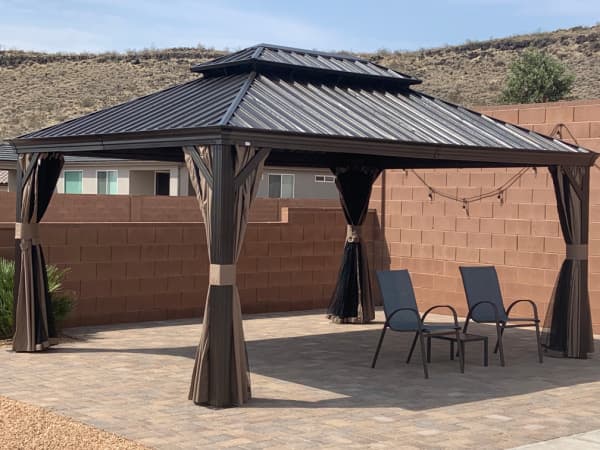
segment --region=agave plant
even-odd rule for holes
[[[14,262],[0,258],[0,338],[7,338],[12,335],[13,325],[13,299],[14,267]],[[64,290],[62,284],[68,269],[61,269],[52,265],[47,265],[48,284],[48,288],[51,300],[52,309],[56,324],[60,326],[60,323],[66,318],[73,308],[74,302],[72,293],[68,292]]]

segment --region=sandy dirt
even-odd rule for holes
[[[124,449],[148,449],[146,447],[113,434],[81,423],[47,410],[0,396],[0,449]]]

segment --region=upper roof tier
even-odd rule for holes
[[[283,75],[291,73],[307,77],[334,77],[338,79],[373,81],[377,81],[402,85],[409,85],[421,83],[421,81],[410,76],[376,64],[364,59],[346,55],[299,49],[268,44],[260,44],[239,51],[192,67],[192,72],[203,73],[206,77],[250,72],[265,73]]]

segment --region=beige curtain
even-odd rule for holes
[[[63,165],[63,159],[60,154],[22,154],[18,161],[20,173],[25,174],[19,186],[21,190],[20,203],[17,207],[21,219],[15,225],[15,238],[18,242],[15,263],[16,304],[15,319],[15,332],[13,338],[13,350],[19,352],[31,352],[43,350],[50,346],[49,338],[55,334],[44,256],[39,237],[38,225],[47,209]]]
[[[249,209],[255,197],[268,151],[242,146],[231,147],[211,146],[186,146],[183,150],[192,185],[195,190],[198,203],[204,217],[211,269],[201,337],[197,352],[190,389],[189,398],[198,404],[208,404],[219,407],[244,404],[250,397],[251,392],[246,348],[244,338],[239,294],[235,281],[235,265],[240,254],[248,219]],[[216,171],[215,156],[222,158],[223,163],[220,167],[220,172]],[[214,155],[219,151],[232,153],[225,155]],[[223,245],[224,240],[232,240],[231,245]],[[253,169],[242,173],[250,163]],[[221,182],[218,192],[214,186]],[[226,183],[216,177],[227,178]],[[226,254],[229,247],[232,254]]]

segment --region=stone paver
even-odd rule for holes
[[[0,347],[0,366],[3,376],[0,394],[50,409],[83,422],[157,448],[357,448],[508,448],[600,429],[600,369],[599,359],[573,360],[546,358],[543,366],[536,362],[534,334],[528,330],[507,330],[505,341],[508,367],[500,367],[497,356],[490,354],[490,367],[481,367],[481,348],[476,344],[467,345],[466,374],[460,374],[457,361],[449,361],[447,343],[434,340],[430,379],[423,379],[418,350],[409,366],[404,361],[412,335],[388,332],[376,370],[369,367],[381,326],[382,314],[378,312],[379,323],[364,325],[331,325],[321,313],[305,313],[250,316],[244,321],[252,374],[253,400],[243,407],[218,410],[196,406],[186,398],[201,324],[192,320],[71,329],[69,333],[80,338],[40,354],[16,354]],[[476,326],[471,330],[493,335],[492,327]]]
[[[547,441],[518,447],[514,450],[563,450],[567,449],[574,450],[589,450],[600,449],[600,430],[596,430],[590,432],[554,439]]]

